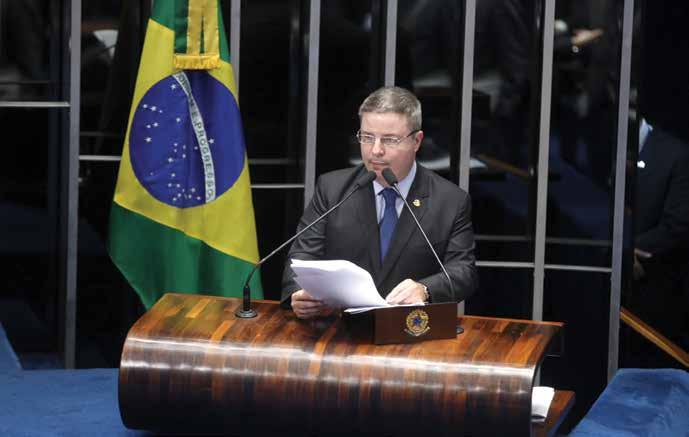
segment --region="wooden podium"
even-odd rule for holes
[[[259,317],[242,320],[235,318],[234,311],[242,302],[237,299],[168,293],[131,328],[123,348],[119,377],[119,405],[125,426],[165,433],[259,435],[310,435],[326,433],[388,435],[549,435],[557,426],[574,401],[571,392],[558,392],[546,425],[532,427],[530,411],[534,374],[551,343],[563,326],[559,323],[522,321],[465,316],[457,320],[465,332],[452,339],[406,344],[375,345],[351,335],[339,318],[302,321],[273,301],[253,302]]]

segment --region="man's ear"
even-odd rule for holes
[[[416,133],[414,137],[415,139],[415,147],[414,149],[416,153],[419,149],[421,145],[424,135],[423,131],[420,130],[420,131]]]

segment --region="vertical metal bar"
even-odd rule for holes
[[[239,92],[240,82],[239,84],[240,74],[240,47],[241,25],[241,0],[231,0],[230,13],[230,58],[234,73],[237,90]]]
[[[321,0],[311,0],[309,13],[307,86],[306,131],[305,139],[306,143],[305,152],[305,171],[304,182],[305,186],[304,195],[304,206],[306,207],[313,194],[315,185],[316,159],[317,124],[318,98],[319,72],[320,19],[321,17]]]
[[[4,19],[4,12],[5,8],[3,4],[5,0],[0,0],[0,26],[4,26],[5,24],[3,23]],[[4,50],[4,42],[5,44],[4,38],[0,38],[0,53],[5,53]]]
[[[459,173],[458,184],[460,188],[469,191],[470,173],[471,141],[472,105],[473,97],[473,75],[474,57],[476,0],[465,0],[464,5],[464,25],[463,46],[462,75],[461,91],[460,130]],[[458,314],[464,314],[465,310],[465,303],[463,302],[458,305]]]
[[[471,135],[473,84],[474,51],[476,0],[465,0],[464,23],[464,39],[462,69],[461,98],[460,140],[459,179],[458,181],[459,187],[467,191],[469,190],[470,173]]]
[[[532,309],[532,320],[542,320],[543,314],[543,296],[545,253],[546,221],[548,182],[550,122],[552,78],[554,35],[555,0],[544,0],[544,9],[542,21],[543,39],[542,62],[541,66],[540,107],[537,179],[536,220],[534,266],[534,279]]]
[[[50,326],[56,327],[58,349],[62,343],[64,331],[63,292],[62,287],[64,275],[64,269],[61,249],[64,242],[61,235],[62,224],[66,219],[61,213],[61,200],[64,195],[60,176],[63,171],[62,164],[63,144],[67,141],[65,136],[68,112],[63,110],[49,110],[48,123],[47,129],[50,134],[48,141],[48,166],[46,193],[48,221],[53,227],[54,236],[47,241],[48,252],[55,261],[49,265],[49,269],[44,274],[58,285],[58,293],[53,289],[46,290],[41,294],[46,322]],[[66,41],[68,35],[64,25],[69,19],[69,9],[64,1],[60,4],[55,2],[48,5],[48,11],[50,18],[47,23],[50,34],[61,32],[59,37],[51,38],[48,44],[47,75],[52,78],[60,78],[61,86],[49,87],[48,96],[49,101],[64,101],[65,107],[69,108],[68,95],[68,83],[65,79],[69,74],[69,68],[66,61],[67,56]]]
[[[65,368],[75,368],[76,314],[76,301],[78,214],[78,200],[79,196],[78,185],[79,163],[80,97],[81,45],[81,0],[72,0],[70,7],[70,34],[69,55],[70,61],[69,84],[69,143],[64,153],[63,167],[66,183],[65,196],[62,202],[61,215],[66,218],[66,227],[60,229],[60,233],[65,231],[64,260],[65,273],[64,278],[64,315],[63,356]]]
[[[397,28],[398,6],[398,0],[387,0],[386,4],[385,39],[385,53],[384,57],[385,61],[384,72],[384,86],[391,86],[395,84],[396,58]]]
[[[629,118],[629,106],[631,71],[633,21],[634,0],[625,0],[623,12],[619,91],[617,129],[617,148],[615,170],[613,233],[612,266],[609,324],[608,359],[607,375],[608,381],[614,376],[618,368],[619,346],[619,331],[623,249],[624,212],[627,150]]]
[[[373,0],[369,2],[369,12],[364,14],[364,18],[367,23],[360,23],[371,29],[368,33],[368,43],[370,49],[368,53],[368,87],[375,89],[383,85],[385,73],[385,20],[385,0]]]
[[[304,29],[306,25],[302,11],[304,7],[303,0],[290,0],[289,5],[289,21],[288,86],[287,92],[288,96],[286,111],[287,134],[286,143],[286,157],[297,163],[301,162],[302,146],[304,142],[304,126],[303,119],[305,114],[303,89],[304,85],[304,76],[306,72],[304,46]],[[286,164],[286,177],[291,178],[299,178],[303,177],[301,165]],[[285,221],[284,236],[293,233],[293,229]],[[290,212],[291,202],[285,202],[285,213]]]

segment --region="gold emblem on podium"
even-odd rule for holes
[[[405,332],[411,336],[418,337],[427,333],[431,329],[428,325],[429,319],[428,314],[424,311],[420,309],[416,309],[411,311],[406,318],[406,327]]]

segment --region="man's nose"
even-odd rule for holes
[[[381,156],[385,153],[385,149],[384,146],[382,146],[380,138],[376,137],[375,141],[372,147],[372,153],[377,156]]]

